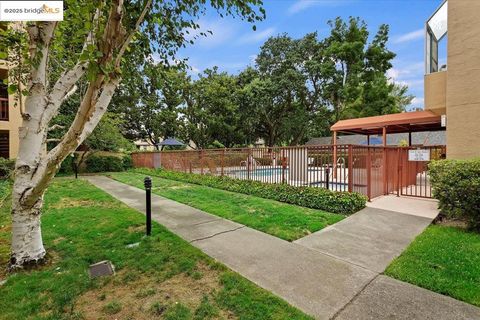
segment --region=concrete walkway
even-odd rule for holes
[[[305,312],[319,319],[480,319],[480,309],[444,296],[386,277],[379,275],[390,261],[402,251],[408,243],[430,223],[431,218],[419,217],[373,208],[367,208],[333,226],[292,243],[280,239],[165,198],[153,195],[152,202],[152,218],[206,253],[257,284],[279,296]],[[86,179],[133,208],[144,212],[145,191],[101,176],[91,176]]]
[[[406,196],[399,197],[395,195],[388,195],[384,196],[378,197],[367,203],[367,207],[388,210],[393,210],[396,212],[428,218],[433,219],[438,215],[438,201],[433,199],[423,198],[406,197]]]
[[[411,241],[431,223],[433,219],[368,207],[335,224],[296,241],[296,243],[318,251],[322,253],[365,268],[377,273],[382,273],[394,258],[401,254]]]

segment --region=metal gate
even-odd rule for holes
[[[427,198],[432,198],[432,189],[428,167],[429,161],[444,159],[446,154],[446,146],[423,146],[425,147],[413,148],[399,148],[398,167],[398,172],[399,184],[397,194],[407,196]]]

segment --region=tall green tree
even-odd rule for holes
[[[355,116],[355,112],[362,104],[362,95],[363,85],[361,76],[365,68],[365,49],[368,38],[368,34],[367,25],[358,18],[351,17],[347,23],[340,18],[328,22],[331,29],[329,36],[325,39],[326,55],[329,59],[326,69],[326,76],[328,79],[324,97],[332,111],[332,119],[334,123],[343,118],[350,118]]]
[[[311,33],[296,41],[297,60],[295,67],[302,77],[302,81],[299,85],[299,92],[298,96],[299,108],[297,108],[296,123],[291,123],[289,144],[296,145],[304,143],[311,137],[327,131],[329,127],[328,120],[329,113],[325,101],[325,90],[328,80],[327,74],[330,64],[329,58],[326,54],[325,42],[318,39],[317,33]]]
[[[414,96],[410,94],[408,94],[408,86],[395,83],[394,84],[391,94],[394,98],[394,103],[393,110],[395,111],[390,113],[398,112],[402,112],[406,111],[407,107],[413,102]]]
[[[316,33],[310,33],[300,39],[293,39],[285,34],[269,38],[261,48],[256,60],[255,80],[245,87],[242,92],[250,100],[250,107],[244,108],[252,115],[258,115],[256,121],[257,135],[265,140],[268,145],[283,144],[297,145],[305,142],[313,132],[324,132],[328,127],[328,121],[322,121],[322,117],[328,116],[327,108],[323,100],[323,95],[328,78],[324,74],[329,65],[325,55],[324,43],[319,41]]]
[[[278,36],[269,38],[262,46],[256,60],[256,66],[258,71],[259,77],[258,81],[254,82],[251,89],[257,95],[265,95],[265,100],[269,100],[269,103],[258,103],[257,108],[262,121],[258,125],[259,134],[265,139],[267,145],[272,146],[280,142],[284,142],[292,132],[292,122],[301,123],[306,115],[305,109],[300,98],[304,89],[305,79],[303,74],[299,71],[297,66],[303,62],[298,47],[298,42],[287,35],[283,34]]]
[[[189,80],[185,72],[174,66],[169,67],[152,61],[141,61],[136,64],[132,63],[133,68],[126,75],[128,80],[121,86],[112,100],[112,109],[122,114],[125,120],[123,128],[127,136],[131,139],[145,139],[149,141],[158,148],[158,143],[163,139],[170,137],[178,137],[181,133],[180,109],[184,103],[184,92]]]
[[[395,84],[390,82],[385,73],[392,67],[391,62],[396,55],[387,48],[389,26],[385,25],[381,25],[372,42],[365,51],[365,69],[362,75],[363,84],[362,99],[362,104],[357,106],[356,117],[362,117],[394,113],[403,111],[396,102],[396,100],[394,88]]]
[[[224,72],[219,72],[216,67],[212,69],[207,69],[200,75],[198,80],[192,82],[188,91],[185,96],[186,105],[183,111],[187,135],[188,139],[193,141],[198,148],[203,148],[207,147],[215,141],[226,147],[231,147],[243,143],[245,136],[240,119],[240,115],[239,106],[236,102],[237,78]]]
[[[370,44],[368,41],[369,34],[366,23],[358,18],[351,17],[347,22],[339,18],[329,22],[331,29],[330,35],[325,39],[326,56],[330,62],[325,74],[328,78],[324,98],[332,112],[332,124],[341,119],[370,116],[400,112],[404,110],[405,106],[411,99],[406,94],[406,89],[402,89],[390,81],[385,73],[391,68],[395,54],[387,48],[389,29],[388,25],[381,25]]]
[[[284,133],[284,126],[287,121],[287,117],[290,113],[290,110],[286,109],[284,104],[276,104],[274,98],[276,95],[276,87],[272,80],[268,78],[255,77],[239,91],[239,95],[242,102],[242,112],[247,120],[254,129],[254,135],[263,139],[268,147],[280,144]]]

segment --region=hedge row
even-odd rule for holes
[[[429,164],[433,195],[439,202],[439,206],[441,213],[450,218],[458,218],[467,220],[472,228],[480,230],[480,159],[472,160],[444,160],[434,161]]]
[[[86,172],[114,172],[123,171],[132,168],[133,164],[130,156],[126,156],[122,157],[113,156],[91,155],[86,161]]]
[[[154,169],[139,168],[134,170],[136,172],[168,179],[201,185],[239,193],[246,194],[311,208],[324,210],[330,212],[348,215],[353,213],[365,207],[367,198],[359,193],[337,192],[322,188],[304,187],[296,187],[285,184],[269,184],[256,181],[242,180],[225,177],[185,173]]]
[[[95,154],[88,157],[85,162],[85,168],[81,168],[80,172],[87,172],[91,173],[102,172],[115,172],[127,170],[133,167],[133,163],[130,155],[126,155],[122,157],[117,156],[105,155],[95,155]],[[73,157],[67,157],[62,163],[59,172],[61,174],[73,174],[74,170],[73,161],[76,159]]]

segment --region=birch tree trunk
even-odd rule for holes
[[[34,206],[23,206],[17,201],[13,200],[12,213],[12,251],[10,264],[12,269],[20,266],[24,267],[30,265],[41,264],[46,253],[42,242],[41,225],[41,210],[43,203],[43,197],[40,197]],[[21,195],[21,188],[17,188],[13,193],[13,198],[18,199]]]
[[[41,124],[42,114],[46,107],[46,96],[47,76],[46,72],[48,63],[48,49],[56,24],[52,22],[44,22],[28,29],[32,44],[30,46],[32,57],[41,56],[38,66],[32,67],[30,82],[28,88],[30,93],[25,102],[25,111],[23,115],[23,126],[19,128],[19,150],[15,167],[15,180],[12,192],[12,246],[10,263],[12,267],[22,266],[41,262],[45,255],[41,233],[40,221],[43,202],[43,193],[33,199],[24,202],[25,196],[35,183],[35,174],[41,165],[46,152],[45,145],[46,133]],[[33,41],[44,48],[37,51],[34,47]]]

